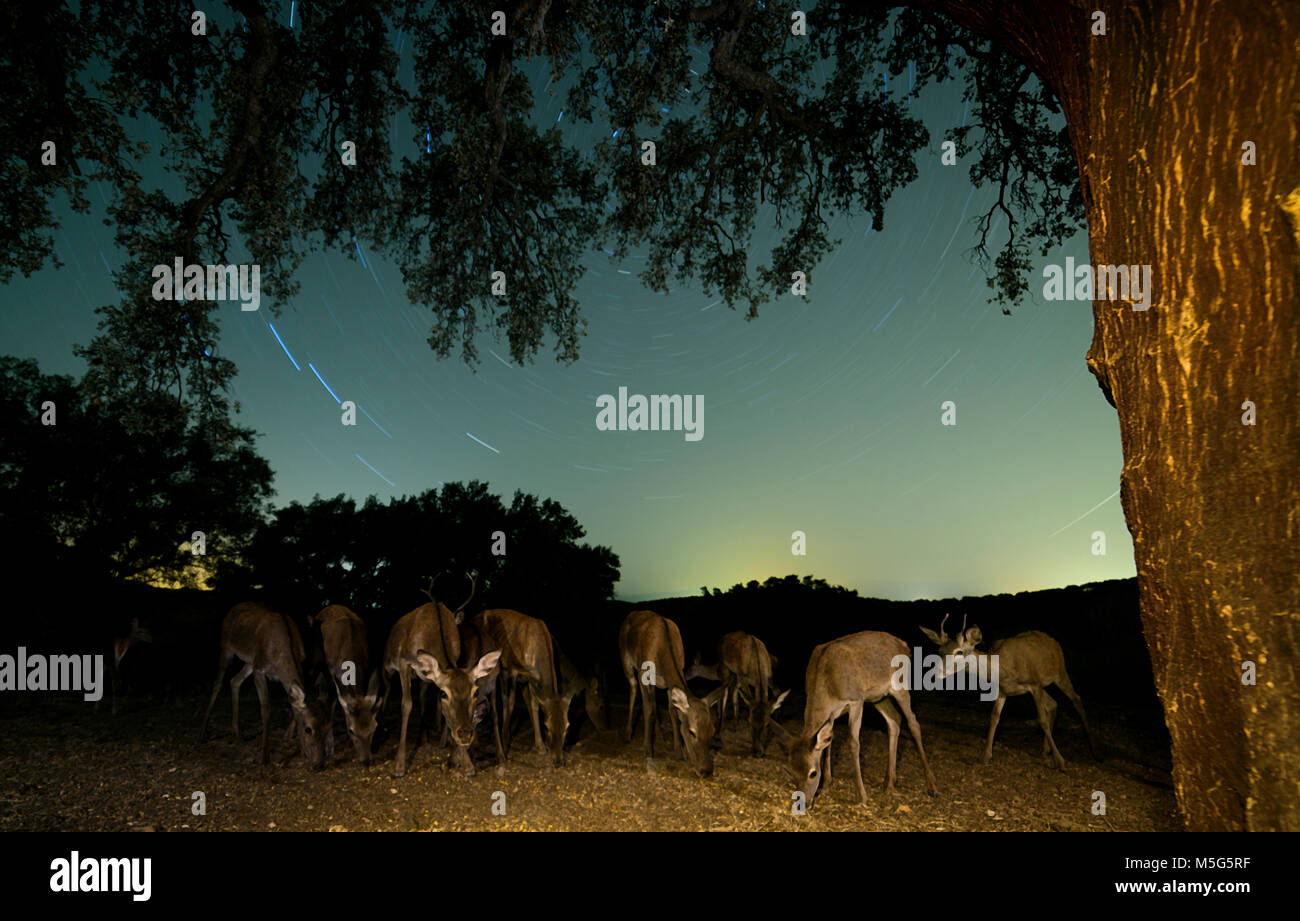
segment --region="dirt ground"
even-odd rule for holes
[[[273,686],[272,765],[259,765],[256,697],[245,689],[241,743],[230,735],[228,692],[213,713],[214,733],[206,744],[197,744],[201,698],[160,703],[131,698],[116,717],[73,699],[28,700],[0,709],[0,830],[291,830],[295,831],[620,830],[747,831],[760,830],[1163,831],[1181,828],[1168,778],[1168,744],[1150,718],[1093,707],[1088,715],[1105,747],[1103,762],[1090,760],[1079,723],[1062,707],[1055,738],[1068,764],[1064,774],[1043,764],[1040,733],[1027,699],[1009,701],[1000,726],[992,765],[980,764],[988,706],[917,701],[916,710],[940,796],[928,797],[914,745],[900,742],[898,790],[892,797],[883,791],[887,746],[882,721],[868,708],[862,733],[867,805],[858,804],[842,719],[837,725],[833,782],[804,816],[793,816],[783,749],[774,742],[764,760],[749,756],[748,726],[728,722],[713,776],[703,780],[664,749],[649,766],[642,754],[640,727],[632,745],[585,723],[564,768],[554,769],[531,747],[531,730],[520,725],[508,765],[498,768],[490,743],[476,745],[476,777],[446,767],[447,755],[428,742],[415,752],[405,777],[394,780],[396,706],[389,704],[375,764],[357,765],[339,717],[335,760],[324,772],[309,771],[294,741],[282,739],[290,713],[281,691]],[[190,812],[195,791],[206,794],[206,816]],[[1106,794],[1106,815],[1093,815],[1094,790]],[[793,715],[783,725],[797,733],[800,720]]]

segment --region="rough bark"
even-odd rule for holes
[[[1081,169],[1093,264],[1153,265],[1152,307],[1144,312],[1113,300],[1094,300],[1095,333],[1087,362],[1119,416],[1124,460],[1120,496],[1134,544],[1144,629],[1171,739],[1174,783],[1183,816],[1191,829],[1300,830],[1300,487],[1300,321],[1296,305],[1300,220],[1300,4],[1187,1],[1179,3],[1013,4],[931,4],[1011,50],[1058,91]],[[1107,13],[1107,35],[1090,34],[1093,8]],[[1256,143],[1257,166],[1242,165],[1245,141]],[[1257,684],[1242,684],[1245,662],[1256,664]],[[1256,425],[1243,425],[1244,402],[1256,406]]]
[[[1300,6],[1191,1],[1158,9],[1148,6],[1113,15],[1107,37],[1089,42],[1093,103],[1088,113],[1089,230],[1093,264],[1150,263],[1154,268],[1154,305],[1146,313],[1099,299],[1089,365],[1119,412],[1124,457],[1120,496],[1133,538],[1148,645],[1172,740],[1175,788],[1185,817],[1193,829],[1300,829],[1300,694],[1297,687],[1300,623],[1300,323],[1297,310],[1296,198],[1300,197]],[[1245,141],[1255,142],[1258,166],[1242,165]],[[1256,664],[1258,684],[1242,684],[1245,661]],[[1258,408],[1255,426],[1242,424],[1246,400]]]

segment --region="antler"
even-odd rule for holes
[[[963,617],[962,629],[958,636],[962,636],[965,634],[966,626],[967,616],[964,612]]]
[[[430,579],[429,586],[426,588],[421,590],[433,603],[437,603],[436,598],[432,595],[432,590],[437,578],[443,573],[440,572]]]
[[[458,615],[463,611],[473,597],[476,589],[476,577],[467,571],[465,574],[471,580],[471,589],[470,594],[460,606],[453,612]]]
[[[938,632],[940,637],[940,643],[945,642],[948,638],[945,631],[946,620],[948,619],[949,614],[945,613]]]

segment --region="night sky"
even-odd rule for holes
[[[545,351],[532,366],[515,366],[504,343],[480,335],[481,365],[473,372],[454,357],[438,362],[426,342],[429,323],[407,301],[397,268],[367,251],[316,253],[299,270],[302,291],[273,318],[267,297],[257,313],[223,301],[221,350],[238,365],[239,421],[262,433],[257,445],[276,471],[276,504],[342,493],[358,498],[415,494],[445,481],[483,479],[507,502],[516,489],[556,499],[585,525],[588,541],[610,546],[622,561],[621,599],[661,597],[789,573],[809,574],[879,597],[899,599],[1022,591],[1134,575],[1133,552],[1118,499],[1121,453],[1117,419],[1083,362],[1092,333],[1091,303],[1043,301],[1041,265],[1089,258],[1085,234],[1040,261],[1026,301],[1009,318],[989,303],[984,273],[971,261],[972,220],[996,193],[970,188],[967,162],[941,167],[937,139],[918,181],[889,202],[883,233],[869,232],[867,215],[833,221],[840,248],[810,275],[808,301],[784,295],[751,321],[692,287],[650,294],[636,277],[643,264],[593,253],[577,292],[588,325],[580,362],[562,367]],[[0,288],[0,352],[37,359],[46,373],[83,373],[70,349],[94,336],[94,307],[116,299],[110,271],[123,261],[102,218],[103,189],[90,216],[65,212],[56,252],[66,265]],[[703,394],[704,438],[688,443],[681,432],[600,432],[595,399],[622,386],[632,393]],[[964,118],[960,94],[949,83],[915,101],[937,138]],[[559,98],[540,91],[536,119],[590,137],[591,126],[566,127]],[[358,425],[343,427],[338,399],[358,402]],[[764,259],[776,235],[759,234],[750,261]],[[807,556],[791,555],[791,532],[807,532]],[[940,425],[941,403],[957,403],[957,426]],[[1095,530],[1106,532],[1106,556],[1091,552]],[[891,81],[891,93],[906,93],[907,74]]]

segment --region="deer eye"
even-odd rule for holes
[[[814,779],[817,775],[817,770],[815,769],[809,772],[809,779]]]

